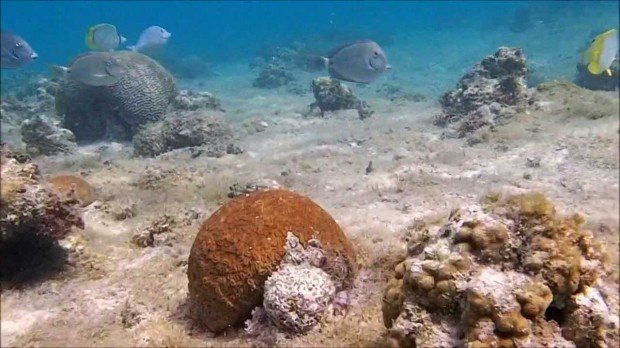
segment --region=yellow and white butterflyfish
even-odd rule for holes
[[[583,54],[583,63],[587,64],[588,70],[591,74],[598,75],[605,72],[610,76],[612,75],[610,68],[617,55],[619,47],[619,42],[618,31],[615,29],[611,29],[599,35],[593,39],[591,45]]]

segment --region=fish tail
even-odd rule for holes
[[[322,61],[326,70],[327,69],[329,68],[329,58],[323,57],[321,56],[320,58]]]
[[[128,45],[130,46],[126,46],[126,47],[128,50],[136,52],[137,51],[137,47],[134,45]]]
[[[50,64],[49,67],[50,69],[55,75],[65,77],[67,76],[69,70],[67,67]]]

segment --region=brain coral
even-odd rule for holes
[[[352,246],[339,226],[328,213],[307,197],[285,190],[268,190],[233,199],[216,211],[202,226],[193,244],[188,263],[189,296],[192,304],[191,309],[192,315],[211,331],[218,332],[234,324],[241,324],[244,320],[249,318],[254,307],[260,306],[263,300],[263,287],[266,280],[278,267],[284,257],[287,233],[292,231],[304,245],[311,239],[316,238],[320,240],[323,248],[327,253],[327,263],[336,260],[344,261],[340,266],[326,267],[327,272],[336,278],[342,278],[342,274],[332,275],[330,269],[337,273],[342,273],[342,264],[346,265],[345,283],[351,281],[356,270],[356,257]]]
[[[94,189],[88,182],[81,178],[71,175],[59,175],[49,179],[48,183],[62,194],[66,196],[73,194],[80,202],[82,207],[89,205],[96,200],[96,194]]]
[[[391,337],[397,345],[407,347],[433,347],[456,346],[481,347],[605,347],[618,346],[618,308],[613,307],[618,295],[609,293],[604,297],[598,293],[605,291],[607,268],[605,253],[591,232],[582,228],[584,220],[580,215],[564,216],[557,215],[554,205],[541,194],[522,194],[494,200],[482,206],[476,205],[452,211],[447,224],[439,227],[423,227],[413,233],[409,241],[407,258],[396,267],[394,278],[390,280],[384,295],[383,312],[385,325],[389,328]]]
[[[176,95],[177,91],[173,77],[158,63],[152,59],[139,53],[127,51],[119,51],[113,53],[115,57],[125,68],[126,74],[117,82],[110,86],[90,86],[71,80],[63,80],[60,84],[56,94],[56,112],[63,117],[63,125],[74,133],[78,141],[93,141],[105,138],[111,138],[119,140],[129,140],[141,124],[162,119],[168,107]]]

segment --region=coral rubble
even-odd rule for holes
[[[70,130],[62,128],[43,117],[37,116],[31,119],[24,120],[21,125],[20,129],[22,140],[26,145],[26,152],[33,156],[40,155],[51,155],[76,152],[77,146],[74,135]]]
[[[205,110],[216,110],[223,111],[220,100],[215,96],[209,92],[203,91],[181,90],[171,103],[172,108],[178,110],[187,110],[191,111],[204,109]]]
[[[486,57],[461,78],[455,90],[446,93],[439,99],[443,111],[435,118],[435,124],[449,127],[447,134],[454,134],[459,137],[463,137],[484,126],[491,126],[499,124],[527,106],[528,100],[525,77],[527,73],[526,58],[522,50],[518,48],[501,47],[494,55]]]
[[[308,198],[286,190],[269,190],[252,193],[246,196],[233,199],[223,206],[204,222],[193,244],[188,261],[189,292],[192,315],[211,331],[219,332],[232,325],[239,324],[250,317],[253,309],[262,304],[265,281],[280,265],[286,253],[284,247],[288,232],[295,234],[304,245],[312,239],[319,239],[326,256],[326,261],[334,261],[324,266],[328,274],[345,286],[349,285],[357,269],[355,252],[344,233],[330,215]]]
[[[365,101],[358,99],[349,88],[338,80],[327,77],[320,77],[312,80],[312,89],[316,102],[310,105],[310,111],[318,107],[323,117],[326,111],[348,110],[353,109],[357,110],[360,119],[364,119],[370,117],[374,112]]]
[[[142,127],[133,138],[134,150],[135,155],[152,157],[176,149],[188,147],[201,146],[209,157],[220,157],[228,153],[232,138],[232,133],[229,127],[218,114],[201,111],[180,111],[170,113],[161,121],[150,123]]]
[[[451,211],[447,224],[439,227],[420,226],[408,239],[408,257],[398,264],[385,292],[383,308],[384,322],[394,342],[403,347],[430,347],[449,346],[492,347],[548,346],[569,347],[612,347],[618,345],[618,313],[612,313],[597,289],[605,280],[607,266],[605,253],[590,231],[583,229],[584,220],[580,215],[559,216],[554,207],[542,194],[532,193],[504,197],[490,196],[489,202]]]

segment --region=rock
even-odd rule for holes
[[[312,80],[312,89],[316,102],[310,105],[310,111],[318,107],[323,117],[326,111],[348,110],[353,109],[357,110],[361,120],[369,117],[374,113],[367,103],[357,98],[349,88],[338,80],[327,77],[320,77]]]
[[[40,155],[54,155],[64,153],[71,153],[77,151],[77,146],[74,134],[69,130],[62,128],[42,117],[37,117],[23,121],[20,129],[22,140],[26,145],[26,152],[33,156]]]
[[[229,193],[226,195],[230,198],[233,198],[246,195],[257,191],[266,190],[270,188],[265,185],[259,184],[249,183],[242,185],[238,183],[234,183],[233,185],[229,187]]]
[[[154,60],[140,53],[128,51],[118,51],[113,53],[114,57],[125,67],[126,73],[118,82],[110,86],[88,86],[68,79],[62,80],[58,89],[55,102],[57,114],[63,118],[63,126],[72,131],[79,142],[90,142],[103,139],[114,140],[129,140],[136,132],[141,125],[160,120],[164,117],[169,105],[176,95],[177,91],[174,80],[170,73]]]
[[[473,67],[458,83],[456,90],[446,93],[439,99],[442,106],[442,113],[435,118],[435,125],[446,126],[455,130],[459,137],[463,137],[482,127],[495,125],[504,122],[516,111],[524,110],[528,102],[527,88],[525,78],[527,72],[525,55],[521,49],[517,48],[500,47],[498,51],[492,56],[487,57]]]
[[[273,64],[268,64],[261,69],[258,76],[254,80],[252,86],[260,88],[268,88],[266,89],[276,88],[288,84],[288,83],[296,80],[293,74],[289,72],[285,66]]]
[[[181,90],[177,96],[173,100],[171,105],[173,109],[180,110],[187,110],[191,111],[198,110],[214,110],[223,111],[220,100],[211,93],[204,91]]]
[[[151,222],[147,227],[136,231],[133,235],[131,240],[134,245],[144,248],[147,247],[155,247],[164,245],[171,246],[178,236],[174,232],[172,229],[176,224],[175,220],[171,215],[164,214]]]
[[[190,147],[201,146],[208,157],[220,157],[226,154],[232,138],[232,133],[228,125],[224,123],[223,118],[215,112],[195,111],[182,111],[168,114],[162,121],[148,124],[141,128],[133,138],[135,156],[143,156],[152,157],[176,149]]]
[[[335,260],[328,274],[342,280],[345,287],[350,285],[357,268],[355,252],[343,232],[330,215],[308,198],[285,190],[270,190],[254,193],[229,201],[204,222],[193,244],[188,261],[189,294],[193,316],[211,331],[219,332],[230,326],[241,323],[250,317],[252,310],[263,302],[263,287],[266,280],[278,267],[286,254],[285,245],[288,232],[294,233],[304,245],[311,239],[316,238],[320,240],[328,260]]]
[[[62,195],[60,196],[71,198],[78,199],[82,207],[88,206],[98,198],[93,187],[88,182],[81,178],[71,175],[59,175],[48,179],[48,183]]]
[[[49,237],[55,239],[61,239],[70,232],[72,225],[83,229],[84,225],[78,207],[78,202],[74,199],[65,199],[55,191],[43,184],[37,165],[31,162],[21,163],[14,159],[9,159],[2,153],[0,161],[1,180],[0,191],[0,223],[2,234],[2,240],[8,239],[18,234],[30,234]]]

